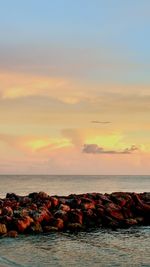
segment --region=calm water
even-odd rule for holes
[[[61,233],[55,233],[48,235],[29,236],[23,237],[21,236],[15,239],[3,238],[5,239],[0,239],[0,267],[13,266],[22,266],[26,267],[35,266],[56,266],[60,267],[63,266],[67,267],[72,266],[98,266],[146,266],[150,266],[150,227],[135,227],[130,229],[113,231],[101,229],[90,232],[81,232],[77,234]],[[14,192],[21,195],[24,195],[34,191],[45,191],[52,195],[56,194],[61,195],[67,195],[71,193],[96,192],[108,193],[116,191],[145,192],[150,191],[150,176],[43,176],[0,176],[0,196],[4,197],[7,192]]]

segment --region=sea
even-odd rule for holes
[[[46,266],[59,267],[100,267],[111,266],[109,267],[124,266],[137,266],[150,267],[150,226],[142,226],[140,227],[132,227],[128,229],[120,229],[116,230],[106,229],[93,229],[89,231],[76,233],[63,232],[37,235],[33,236],[23,236],[21,235],[15,239],[7,238],[0,238],[0,267],[12,266],[13,267],[42,267]],[[73,193],[79,194],[80,193],[95,192],[108,193],[120,191],[129,192],[150,192],[150,176],[122,176],[113,175],[109,176],[103,175],[0,175],[0,198],[4,198],[7,192],[12,192],[21,195],[27,195],[28,193],[35,192],[44,191],[51,195],[67,195]]]

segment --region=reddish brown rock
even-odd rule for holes
[[[87,210],[88,209],[95,209],[95,204],[92,202],[88,203],[86,203],[82,204],[83,209]]]
[[[10,208],[15,209],[19,207],[20,203],[13,199],[12,200],[10,199],[5,199],[3,203],[3,207],[12,207]]]
[[[55,197],[51,197],[50,199],[52,204],[52,208],[56,208],[59,204],[59,200]]]
[[[122,208],[122,207],[130,205],[130,207],[133,203],[132,196],[131,198],[130,194],[122,192],[116,192],[111,194],[111,199],[116,203]]]
[[[35,192],[25,196],[19,196],[13,193],[7,194],[6,198],[0,200],[0,236],[13,236],[13,231],[17,231],[20,233],[38,233],[45,232],[70,230],[71,231],[76,231],[93,227],[109,227],[113,228],[122,227],[130,227],[136,225],[150,225],[150,193],[142,193],[138,194],[136,193],[116,192],[111,194],[89,193],[76,195],[75,193],[68,196],[50,196],[44,192],[37,193]]]
[[[124,217],[120,209],[115,209],[107,208],[106,211],[108,215],[109,216],[117,220],[118,221],[120,221],[124,219]]]
[[[7,237],[14,238],[16,238],[18,236],[18,232],[14,230],[11,230],[13,231],[9,231],[7,234]]]
[[[31,217],[27,216],[26,217],[17,221],[17,228],[20,233],[22,233],[30,226],[33,221],[33,219]]]
[[[59,229],[57,230],[63,230],[64,228],[64,221],[62,219],[58,218],[55,220],[54,219],[53,226],[57,228]]]
[[[44,222],[42,221],[49,222],[50,222],[53,217],[53,216],[49,210],[44,207],[41,207],[39,210],[34,212],[32,216],[34,220],[38,222],[39,223]]]

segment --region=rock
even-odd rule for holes
[[[46,233],[51,232],[57,232],[58,231],[58,227],[50,226],[44,226],[44,229],[43,227],[44,232],[48,232]]]
[[[109,216],[117,220],[117,221],[121,221],[125,218],[124,217],[122,213],[121,210],[117,209],[113,209],[107,208],[106,211],[108,215]]]
[[[134,217],[133,212],[132,212],[130,207],[123,207],[122,210],[123,216],[125,219],[128,218],[133,218]]]
[[[48,194],[42,191],[38,193],[37,198],[41,199],[42,200],[49,199],[49,198]]]
[[[87,228],[95,227],[97,224],[97,218],[96,213],[94,213],[92,209],[87,209],[89,210],[85,210],[83,213],[83,220],[84,226],[85,224]]]
[[[33,210],[37,211],[38,209],[37,205],[35,203],[31,203],[30,208],[32,210]]]
[[[3,206],[4,201],[1,199],[0,200],[0,210]]]
[[[138,224],[138,221],[137,220],[132,218],[127,218],[129,219],[125,219],[123,223],[124,225],[125,226],[129,226],[127,227],[133,226]]]
[[[77,197],[73,199],[74,198],[72,198],[68,200],[67,201],[67,202],[69,205],[71,209],[76,209],[80,208],[81,203],[81,199],[78,199]]]
[[[20,233],[23,233],[30,225],[33,221],[33,219],[31,217],[27,216],[26,217],[17,221],[17,228]]]
[[[30,231],[31,231],[36,234],[44,232],[43,231],[41,224],[37,222],[36,222],[30,227]]]
[[[113,218],[108,216],[104,216],[102,220],[102,223],[103,227],[115,228],[115,229],[119,227],[120,225],[118,221]]]
[[[60,204],[64,204],[65,205],[67,200],[66,197],[58,197],[59,201]]]
[[[48,209],[50,209],[52,204],[51,205],[51,201],[50,200],[46,200],[45,202],[44,200],[44,206]]]
[[[86,210],[89,209],[95,209],[95,205],[92,201],[91,203],[86,203],[82,204],[82,208]]]
[[[77,209],[76,210],[74,209],[70,211],[68,215],[69,217],[69,222],[72,223],[77,223],[82,225],[83,221],[83,214],[81,210]]]
[[[3,207],[11,207],[12,209],[17,208],[18,208],[19,204],[20,203],[15,200],[7,199],[5,199],[3,203]]]
[[[11,217],[12,215],[13,217],[13,212],[12,208],[8,206],[7,208],[7,206],[3,208],[2,211],[2,215],[6,215]]]
[[[36,233],[56,231],[62,231],[66,230],[73,231],[85,230],[92,227],[107,227],[112,228],[123,227],[125,228],[134,225],[150,225],[150,193],[143,193],[139,194],[135,193],[117,192],[110,194],[93,193],[79,194],[80,195],[73,194],[66,196],[50,196],[42,191],[38,193],[32,193],[27,196],[19,196],[13,193],[7,194],[6,198],[0,200],[0,236],[15,236],[19,233]]]
[[[84,229],[85,228],[81,225],[83,224],[77,223],[70,223],[67,225],[67,229],[74,232],[75,231],[79,231]]]
[[[91,199],[86,196],[88,195],[84,195],[87,197],[81,197],[81,200],[82,204],[84,203],[88,204],[86,203],[93,203],[93,199],[92,201]]]
[[[34,212],[33,215],[33,219],[39,223],[40,223],[44,221],[46,222],[50,222],[53,217],[53,216],[50,211],[44,208],[43,208],[39,209],[40,210]]]
[[[137,217],[135,218],[137,222],[139,225],[143,225],[144,223],[144,218],[142,217]]]
[[[29,209],[25,208],[23,208],[22,210],[21,208],[20,215],[21,217],[25,217],[29,215]]]
[[[64,229],[64,221],[62,219],[58,218],[55,220],[54,219],[53,226],[57,228],[59,229],[57,230],[61,230]]]
[[[20,206],[24,207],[28,206],[31,202],[31,199],[28,197],[24,197],[22,198],[21,198],[20,202]]]
[[[27,196],[30,198],[34,200],[37,199],[38,193],[36,192],[32,192],[34,193],[31,193]]]
[[[4,216],[0,216],[0,222],[7,225],[9,222],[10,224],[13,218],[11,215],[11,217],[6,215],[2,215]]]
[[[150,204],[150,193],[146,192],[142,194],[140,194],[142,201],[146,202],[146,203]]]
[[[56,208],[59,204],[59,200],[55,197],[51,197],[50,199],[52,204],[52,208]]]
[[[7,193],[6,196],[7,199],[15,200],[18,201],[19,200],[19,196],[14,193]]]
[[[16,238],[18,236],[18,232],[13,230],[11,232],[10,230],[7,234],[7,237],[14,238]]]
[[[69,221],[68,220],[68,213],[67,212],[62,210],[59,210],[55,212],[54,215],[55,218],[60,218],[65,222]]]
[[[95,212],[96,212],[97,222],[98,225],[101,225],[103,216],[104,216],[104,208],[100,207],[98,208],[97,208]]]
[[[116,192],[111,194],[111,199],[121,207],[127,206],[129,203],[130,207],[133,202],[132,197],[131,198],[130,194],[123,192]]]
[[[7,228],[5,224],[1,224],[0,222],[0,235],[5,235],[7,232]]]
[[[70,212],[70,207],[68,205],[62,204],[61,204],[59,208],[60,210],[68,212],[69,210]]]
[[[102,206],[98,206],[95,212],[96,212],[97,216],[100,217],[98,216],[102,217],[104,214],[104,207]]]
[[[103,194],[99,194],[100,200],[101,200],[103,205],[108,204],[106,203],[113,202],[110,200],[110,196],[108,194],[104,194],[103,196]]]

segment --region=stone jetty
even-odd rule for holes
[[[72,232],[79,231],[85,231],[94,228],[111,228],[115,229],[120,228],[126,228],[137,225],[150,225],[150,193],[140,193],[116,192],[109,194],[94,193],[76,194],[72,194],[68,196],[50,196],[44,192],[35,193],[35,192],[30,194],[27,196],[20,196],[13,193],[7,193],[6,198],[0,199],[0,237],[16,237],[20,234],[30,234],[49,233],[55,231],[68,231]]]

